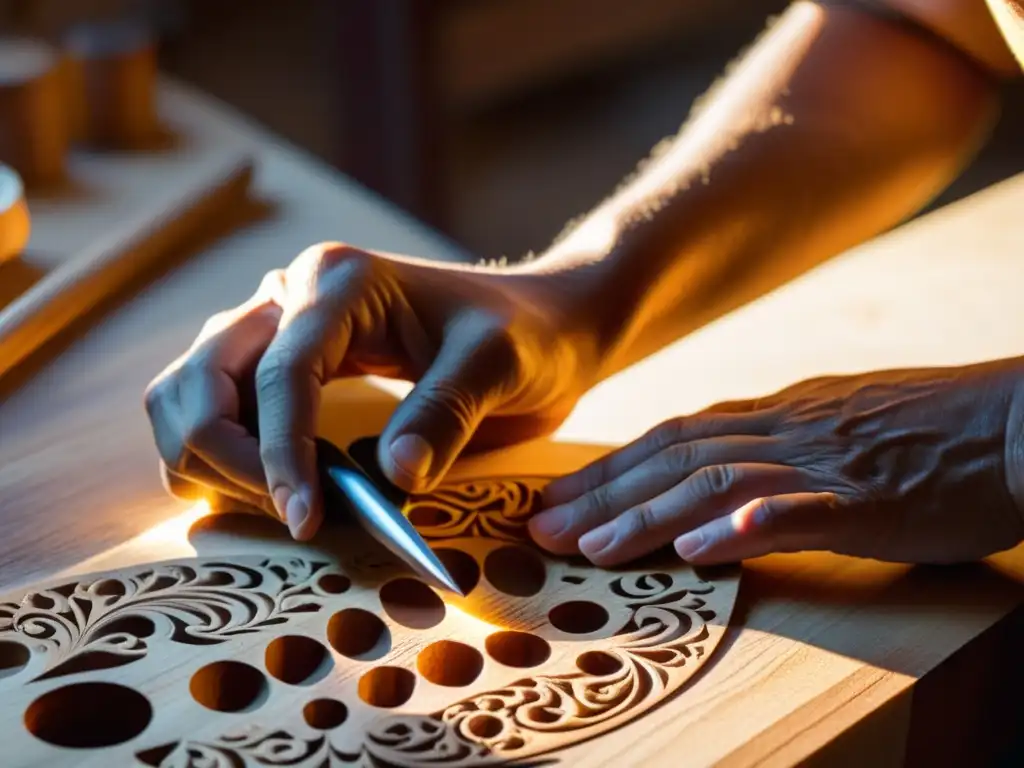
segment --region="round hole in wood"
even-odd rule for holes
[[[586,674],[601,677],[611,675],[619,671],[623,665],[621,660],[612,654],[601,651],[590,651],[580,655],[576,661],[577,667]]]
[[[310,701],[303,707],[303,717],[310,727],[320,730],[329,730],[339,726],[347,719],[348,710],[345,704],[337,700],[328,698],[323,698]]]
[[[468,596],[477,585],[480,577],[480,568],[475,558],[468,553],[461,550],[448,548],[435,549],[435,553],[452,576],[464,594]]]
[[[492,715],[483,714],[472,717],[467,724],[468,730],[476,737],[482,739],[492,739],[498,736],[503,730],[503,726],[502,721]]]
[[[317,583],[320,589],[324,592],[330,594],[341,594],[347,591],[351,586],[351,581],[346,577],[340,574],[330,573],[320,577]]]
[[[384,708],[391,708],[400,706],[408,701],[412,696],[415,687],[416,677],[414,673],[405,668],[392,666],[380,666],[372,669],[362,676],[358,685],[358,692],[361,699],[369,705]]]
[[[30,704],[24,715],[25,725],[32,734],[43,741],[62,747],[81,748],[103,748],[123,743],[141,734],[147,727],[152,717],[152,708],[147,698],[133,689],[117,684],[102,682],[86,682],[65,686],[45,693]]]
[[[489,553],[484,562],[484,572],[488,580],[496,589],[511,596],[528,597],[538,594],[544,586],[546,575],[546,568],[540,557],[532,550],[519,546],[505,546]]]
[[[588,601],[572,601],[557,605],[549,613],[549,619],[552,625],[564,632],[572,634],[589,634],[602,628],[607,622],[609,617],[605,608],[596,603]]]
[[[0,641],[0,678],[8,677],[18,674],[29,662],[31,654],[27,646],[17,642],[9,641]]]
[[[352,607],[335,613],[327,623],[327,638],[332,647],[344,656],[361,661],[368,661],[381,658],[390,650],[391,642],[390,632],[386,624],[376,615],[366,610]]]
[[[417,668],[423,677],[434,684],[450,687],[457,687],[469,685],[479,676],[483,668],[483,656],[475,648],[460,642],[449,640],[440,640],[429,645],[420,652],[417,661]]]
[[[325,670],[330,658],[327,650],[321,643],[312,638],[299,635],[286,635],[275,639],[268,644],[265,651],[265,665],[268,672],[277,679],[288,684],[294,685],[309,684],[319,677],[317,673]]]
[[[238,712],[254,706],[267,691],[267,680],[261,671],[246,663],[230,660],[225,660],[208,664],[197,671],[190,680],[190,693],[197,702],[212,710],[226,712]]]
[[[380,598],[384,609],[390,618],[407,627],[415,629],[427,629],[437,625],[444,619],[445,613],[444,604],[438,595],[423,582],[410,578],[398,578],[387,583],[380,589]]]
[[[452,521],[452,516],[450,512],[438,506],[433,506],[427,502],[419,502],[408,511],[408,521],[415,527],[419,527],[430,528],[444,525]]]
[[[547,661],[550,656],[551,650],[549,645],[543,638],[527,632],[515,631],[500,631],[488,636],[485,641],[485,649],[492,658],[504,665],[519,668],[527,668],[537,666]]]

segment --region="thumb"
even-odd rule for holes
[[[409,492],[424,492],[435,487],[467,444],[486,415],[502,402],[504,395],[515,385],[516,357],[515,345],[504,330],[462,332],[456,328],[445,339],[432,365],[396,410],[381,436],[378,459],[383,470],[392,482]]]

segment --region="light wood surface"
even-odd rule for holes
[[[295,768],[320,768],[325,765],[484,766],[537,757],[614,730],[673,696],[713,658],[735,604],[739,568],[697,573],[674,557],[609,572],[572,560],[547,558],[531,547],[525,525],[546,478],[517,476],[471,477],[410,501],[405,510],[455,576],[465,596],[435,592],[352,523],[330,525],[312,548],[294,544],[279,524],[247,515],[198,519],[188,539],[214,555],[70,577],[0,597],[0,726],[5,734],[5,766],[125,766],[137,760],[161,768],[186,764],[186,753],[201,753],[215,765],[257,764],[277,748]],[[558,471],[557,449],[549,451],[548,471]]]
[[[1023,634],[1018,609],[1024,594],[1024,558],[1018,549],[973,567],[925,569],[816,554],[774,556],[747,562],[732,624],[713,658],[677,697],[611,734],[560,750],[555,759],[563,765],[727,766],[981,764],[1007,733],[990,729],[1005,723],[986,696],[1001,683],[1013,683]],[[80,573],[164,559],[231,552],[229,540],[198,537],[189,508],[164,496],[140,398],[146,382],[191,341],[207,315],[245,299],[266,269],[282,265],[314,240],[329,239],[442,259],[465,256],[364,192],[196,96],[170,86],[162,93],[165,107],[210,142],[240,142],[258,148],[257,187],[269,202],[263,217],[205,246],[173,273],[150,285],[51,360],[3,392],[0,423],[0,582],[12,589],[60,573]],[[895,366],[960,363],[1018,354],[1024,346],[1024,305],[1020,302],[1023,178],[1016,178],[854,251],[679,342],[590,392],[558,435],[576,463],[669,417],[722,399],[755,396],[808,376]],[[368,380],[329,387],[321,422],[326,437],[344,427],[370,434],[383,424],[403,386]],[[530,444],[501,456],[502,466],[544,474],[545,452]],[[486,458],[461,463],[465,476],[486,471]]]
[[[173,254],[193,234],[208,227],[210,222],[244,201],[252,170],[249,156],[233,152],[225,152],[206,159],[202,164],[194,164],[179,186],[167,186],[161,177],[130,219],[109,222],[109,230],[96,242],[82,241],[77,253],[71,254],[0,311],[0,377],[6,373],[99,303],[117,294],[120,289]],[[35,223],[43,239],[69,225],[60,211]],[[69,234],[76,239],[82,235],[73,229]]]

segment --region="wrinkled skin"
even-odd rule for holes
[[[317,531],[322,517],[322,491],[318,486],[314,441],[320,388],[335,378],[373,374],[417,382],[413,391],[399,406],[382,435],[379,462],[392,481],[410,491],[424,491],[436,484],[460,452],[471,447],[494,447],[547,434],[560,424],[592,381],[594,368],[585,362],[586,336],[573,333],[562,302],[544,294],[546,282],[528,276],[512,280],[486,272],[329,243],[309,248],[286,269],[269,273],[255,295],[241,306],[210,318],[190,349],[151,383],[145,397],[167,489],[179,497],[229,498],[277,515],[298,539],[307,539]]]
[[[1021,492],[1021,418],[1014,401],[1021,382],[1020,363],[1008,361],[971,367],[880,372],[805,381],[764,399],[723,404],[698,414],[665,422],[641,438],[575,473],[552,482],[546,490],[545,510],[530,521],[531,532],[540,545],[556,553],[582,553],[596,564],[612,567],[672,543],[680,557],[696,564],[731,562],[775,552],[822,550],[892,561],[938,563],[972,560],[1013,547],[1024,538]]]
[[[322,512],[313,445],[320,387],[335,378],[375,373],[417,382],[383,431],[379,458],[385,472],[406,490],[423,491],[435,486],[458,455],[473,446],[493,447],[549,434],[596,379],[601,361],[585,316],[564,310],[566,292],[531,276],[521,279],[326,243],[303,252],[286,270],[271,272],[251,300],[210,320],[190,349],[150,384],[146,401],[168,489],[180,497],[226,497],[277,514],[297,539],[309,539],[319,527]],[[967,367],[879,372],[807,381],[757,401],[725,403],[695,415],[673,419],[581,471],[553,481],[545,491],[546,508],[529,523],[536,543],[556,553],[582,553],[598,565],[613,567],[672,543],[680,556],[694,563],[730,562],[778,551],[821,550],[906,562],[970,561],[1016,545],[1024,536],[1024,453],[1021,359]],[[430,450],[410,450],[409,437],[420,439]]]

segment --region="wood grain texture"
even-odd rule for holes
[[[12,590],[35,581],[168,559],[241,554],[216,527],[193,527],[188,508],[162,491],[140,394],[148,381],[191,342],[207,316],[247,298],[265,270],[283,265],[316,239],[343,239],[354,244],[447,259],[465,258],[442,240],[360,189],[195,94],[169,85],[161,96],[197,146],[236,143],[256,148],[256,190],[269,202],[266,216],[210,243],[66,346],[61,357],[40,362],[33,377],[5,390],[0,405],[0,581]],[[1007,650],[1024,642],[1016,612],[1024,594],[1024,558],[1019,548],[977,565],[953,568],[916,568],[814,553],[774,556],[747,561],[732,623],[713,659],[679,696],[605,737],[566,747],[554,756],[560,765],[747,766],[811,764],[888,765],[938,753],[963,733],[943,728],[936,712],[986,712],[985,687],[950,688],[928,682],[993,677],[985,671],[1020,664]],[[898,366],[963,363],[1020,353],[1024,343],[1024,308],[1018,296],[1024,273],[1019,251],[1024,177],[1018,177],[850,252],[631,368],[591,391],[555,437],[567,465],[580,464],[663,420],[721,400],[761,395],[808,376]],[[327,438],[378,433],[406,386],[372,379],[330,385],[325,393],[320,432]],[[550,472],[544,441],[501,454],[501,464],[524,476]],[[480,475],[494,456],[460,462],[462,476]],[[995,630],[1007,633],[999,643],[981,642]],[[971,739],[978,720],[963,719]],[[295,550],[315,554],[320,541]]]
[[[0,598],[0,721],[4,730],[6,763],[14,768],[38,765],[101,766],[132,763],[165,767],[202,764],[259,766],[280,759],[300,768],[325,765],[476,766],[519,762],[613,730],[676,694],[713,656],[735,602],[738,568],[697,574],[674,557],[609,572],[573,560],[547,558],[530,545],[525,528],[546,479],[499,476],[466,479],[410,501],[405,511],[457,576],[466,596],[438,595],[355,525],[335,524],[320,540],[315,553],[295,546],[270,519],[199,518],[191,536],[216,554],[64,579]],[[82,691],[92,698],[84,714],[79,706]]]

